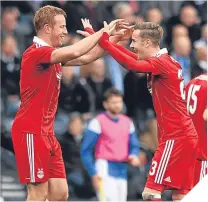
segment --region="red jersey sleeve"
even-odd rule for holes
[[[100,45],[109,52],[116,61],[121,64],[124,68],[138,72],[148,73],[152,73],[154,75],[160,74],[160,68],[159,68],[155,59],[142,60],[138,61],[121,51],[117,48],[110,42],[109,41],[109,36],[107,33],[103,33],[103,34],[100,40]]]
[[[124,53],[128,55],[136,60],[138,59],[138,56],[136,54],[122,46],[118,44],[114,43],[112,44],[118,49]],[[85,31],[87,31],[90,35],[91,33],[91,35],[95,33],[93,29],[87,27],[86,29],[85,27]],[[101,45],[102,47],[102,44],[98,44]]]
[[[36,49],[33,57],[35,57],[36,63],[39,64],[50,64],[51,60],[51,55],[52,53],[55,49],[53,47],[47,46],[44,46],[40,47]]]

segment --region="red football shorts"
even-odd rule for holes
[[[194,184],[195,185],[201,180],[202,180],[205,175],[208,174],[208,161],[204,161],[196,160],[195,172],[194,175],[195,175]]]
[[[12,137],[15,154],[18,172],[21,183],[27,183],[44,182],[51,178],[66,178],[65,168],[62,156],[62,153],[60,145],[55,136],[56,135],[50,136],[46,136],[48,135],[43,136],[34,134],[25,133],[12,130]]]
[[[156,190],[162,192],[167,189],[172,190],[179,194],[187,194],[192,188],[194,184],[193,174],[194,172],[196,160],[197,150],[197,145],[198,139],[187,139],[183,140],[168,140],[160,143],[154,155],[151,166],[149,171],[149,175],[145,187]]]

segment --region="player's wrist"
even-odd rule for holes
[[[101,37],[102,40],[104,41],[109,40],[110,35],[108,35],[110,34],[104,31]]]
[[[85,31],[92,35],[93,34],[95,33],[93,29],[89,27],[87,27],[86,26]]]

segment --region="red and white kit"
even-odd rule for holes
[[[204,112],[207,107],[207,84],[208,76],[207,74],[203,74],[191,80],[186,87],[187,108],[192,119],[198,134],[199,139],[198,150],[197,160],[195,174],[195,184],[196,184],[208,173],[207,152],[207,122],[204,120],[203,115]]]
[[[159,145],[155,153],[150,169],[146,187],[162,192],[166,189],[171,189],[181,194],[185,194],[191,190],[193,186],[193,174],[196,161],[195,161],[197,153],[198,136],[192,120],[186,108],[186,102],[184,81],[182,75],[182,69],[179,63],[170,56],[168,54],[167,49],[161,49],[156,55],[145,60],[137,60],[138,56],[126,53],[128,50],[123,51],[112,44],[109,40],[109,34],[104,34],[100,41],[101,46],[105,48],[120,64],[129,70],[146,73],[150,75],[148,79],[148,86],[149,90],[152,94],[153,103],[156,114],[158,127],[158,137]]]
[[[24,52],[21,65],[20,88],[21,104],[14,121],[12,128],[12,137],[15,153],[19,177],[22,184],[23,183],[45,182],[50,178],[64,178],[66,177],[63,159],[62,156],[61,148],[54,134],[54,121],[57,108],[59,92],[60,92],[60,82],[62,73],[60,64],[50,64],[51,55],[54,50],[54,48],[50,46],[40,39],[34,36],[34,43]]]
[[[198,141],[198,137],[192,121],[187,111],[186,106],[184,83],[181,66],[172,57],[168,55],[166,49],[162,49],[156,56],[147,60],[151,66],[151,75],[149,79],[149,84],[152,88],[152,96],[154,107],[156,112],[158,127],[158,139],[159,145],[155,153],[150,169],[146,187],[163,192],[163,190],[168,189],[177,190],[178,193],[185,194],[193,187],[193,176],[196,154],[196,150]]]

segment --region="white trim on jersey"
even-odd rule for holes
[[[205,176],[207,172],[206,171],[208,168],[208,166],[207,161],[202,161],[201,164],[200,179],[201,181]]]
[[[162,181],[168,164],[168,162],[170,158],[171,153],[172,153],[174,142],[174,140],[167,140],[166,143],[162,156],[161,161],[160,159],[160,163],[158,167],[155,179],[155,183],[162,184]]]
[[[38,44],[38,47],[36,48],[43,46],[51,46],[44,41],[36,36],[34,36],[33,41],[34,43]]]
[[[135,127],[133,121],[131,119],[130,126],[130,134],[134,133],[135,131]]]
[[[27,144],[28,156],[30,171],[30,182],[33,183],[35,182],[35,171],[34,156],[34,147],[33,134],[27,134]]]

